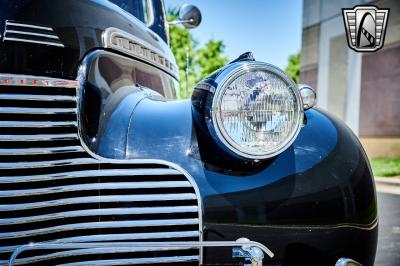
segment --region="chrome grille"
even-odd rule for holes
[[[201,239],[198,195],[192,180],[175,167],[159,162],[134,161],[130,162],[95,159],[86,152],[78,136],[78,91],[76,82],[21,76],[0,75],[0,265],[5,265],[11,254],[18,246],[34,242],[69,243],[147,241],[197,241]],[[199,264],[199,249],[170,247],[125,248],[109,250],[105,248],[53,251],[33,251],[22,254],[17,260],[17,264],[73,264],[84,261],[96,265],[152,264]]]

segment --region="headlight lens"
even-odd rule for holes
[[[255,159],[263,159],[272,157],[283,151],[294,141],[301,127],[303,116],[303,111],[301,99],[297,90],[296,84],[279,69],[271,65],[254,62],[250,62],[231,71],[218,86],[212,105],[212,117],[216,132],[221,141],[232,151],[244,157]]]

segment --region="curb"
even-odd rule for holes
[[[375,177],[375,181],[376,187],[377,192],[393,194],[400,195],[400,177]]]
[[[391,186],[400,187],[400,177],[396,177],[398,176],[394,177],[375,177],[375,182],[376,184],[387,185]]]

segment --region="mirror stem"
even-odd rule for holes
[[[171,25],[176,25],[186,23],[193,22],[193,19],[188,19],[190,20],[179,20],[169,21],[168,24]]]

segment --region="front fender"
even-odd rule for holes
[[[309,260],[310,256],[317,257],[324,265],[333,264],[340,257],[349,257],[366,265],[373,265],[377,238],[377,204],[373,178],[367,157],[358,139],[344,123],[319,109],[312,109],[305,112],[305,123],[297,139],[288,149],[278,156],[262,164],[255,164],[253,168],[239,171],[228,163],[222,167],[209,164],[200,150],[212,144],[203,143],[199,140],[189,101],[157,101],[146,99],[136,106],[131,115],[126,137],[126,159],[143,158],[167,160],[181,166],[192,175],[199,187],[203,203],[204,240],[235,240],[241,237],[246,237],[270,247],[276,255],[274,259],[275,263],[290,265]],[[231,252],[209,253],[206,249],[204,261],[219,263],[231,261]]]

